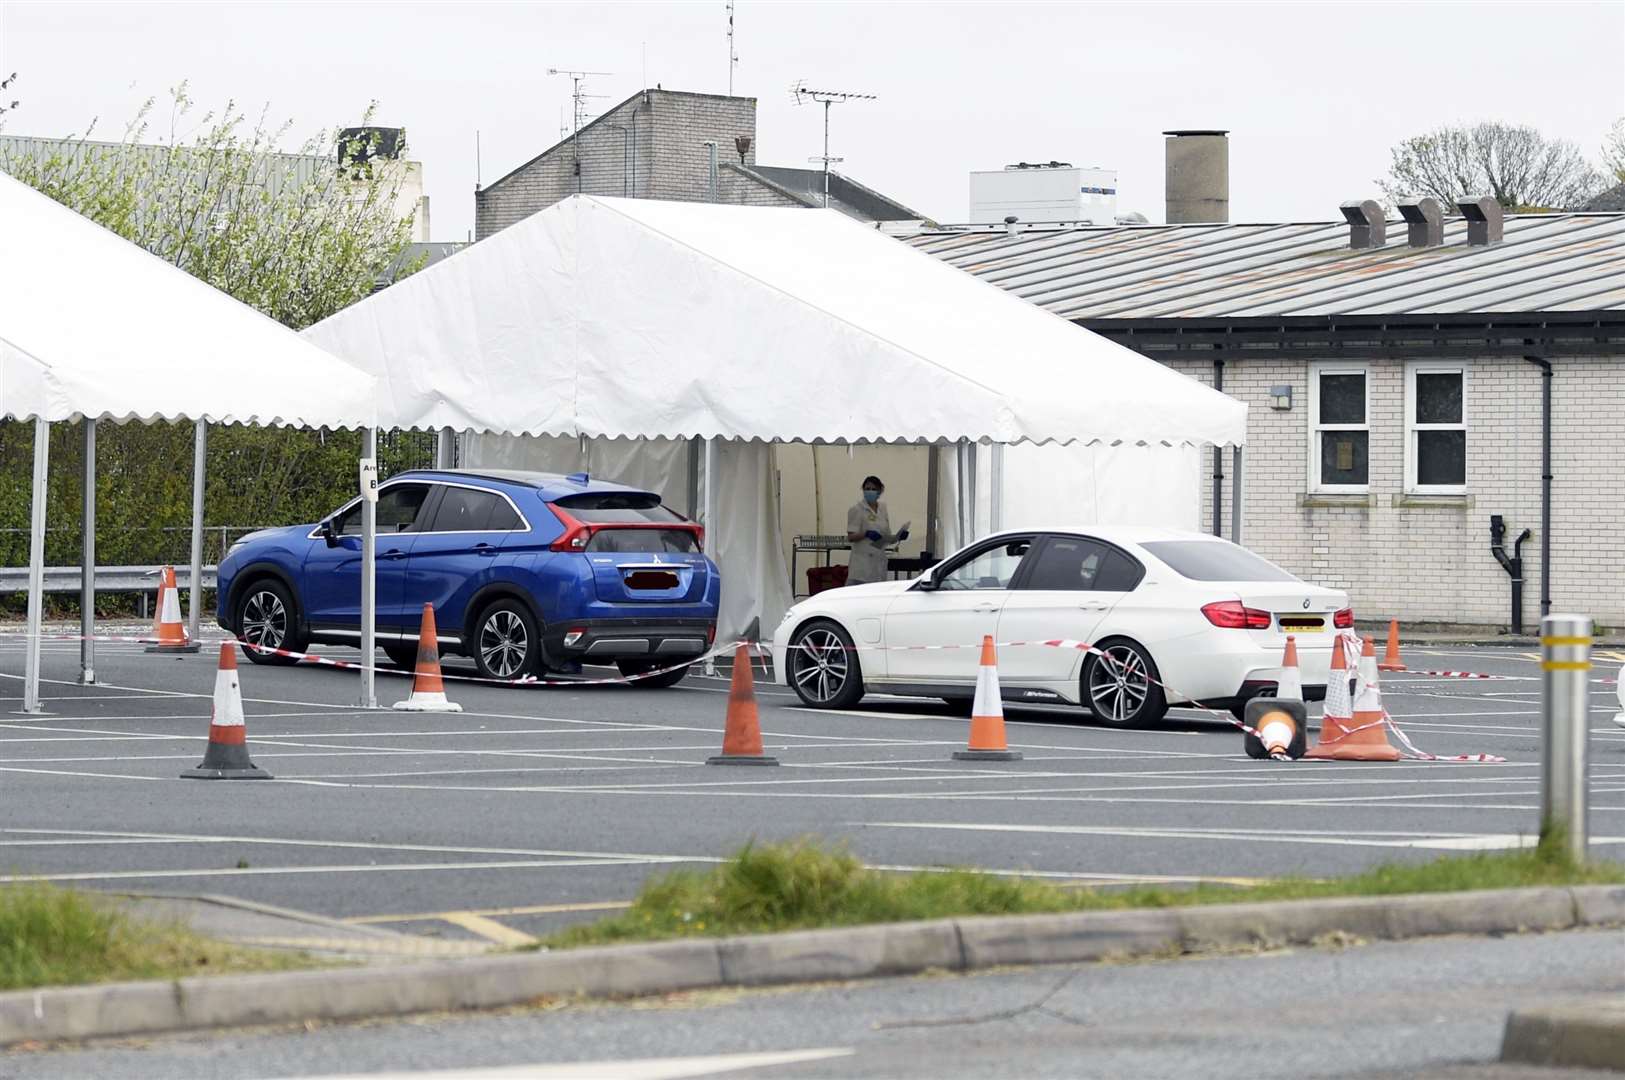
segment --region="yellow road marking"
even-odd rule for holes
[[[567,904],[557,904],[414,914],[395,914],[353,917],[342,920],[347,923],[358,924],[372,924],[398,922],[433,921],[452,921],[450,917],[466,915],[487,917],[618,910],[630,907],[631,901],[605,901]]]
[[[1625,652],[1615,650],[1611,651],[1594,651],[1592,654],[1594,658],[1600,658],[1615,662],[1625,663]]]
[[[488,940],[507,946],[521,946],[533,944],[538,940],[532,936],[480,915],[470,912],[449,912],[442,915],[442,919]]]

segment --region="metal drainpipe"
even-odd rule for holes
[[[1212,499],[1213,508],[1212,517],[1212,531],[1214,536],[1222,536],[1222,492],[1224,475],[1223,468],[1223,447],[1216,444],[1213,448],[1214,462],[1212,478],[1213,482]],[[1217,357],[1213,362],[1214,376],[1214,390],[1223,392],[1225,360]]]
[[[1543,618],[1551,613],[1550,541],[1552,492],[1551,437],[1552,429],[1552,390],[1553,368],[1550,362],[1539,357],[1525,356],[1525,360],[1539,367],[1542,374],[1542,495],[1540,542],[1541,552],[1541,614]]]

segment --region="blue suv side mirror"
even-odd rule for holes
[[[339,541],[333,530],[332,521],[329,519],[319,523],[319,532],[326,544],[327,548],[335,548],[339,546]]]

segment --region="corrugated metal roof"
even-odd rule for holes
[[[1027,226],[1011,238],[1001,226],[928,229],[899,236],[905,242],[1064,317],[1074,320],[1610,311],[1625,309],[1625,214],[1560,213],[1506,217],[1503,242],[1486,247],[1468,247],[1465,219],[1446,219],[1444,245],[1423,250],[1406,247],[1404,222],[1389,222],[1386,247],[1351,251],[1347,223],[1072,226]]]

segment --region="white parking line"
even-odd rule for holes
[[[927,822],[870,822],[866,826],[876,828],[1106,836],[1112,837],[1286,843],[1344,846],[1452,850],[1491,850],[1533,847],[1539,837],[1522,834],[1496,834],[1360,833],[1281,829],[1253,830],[1185,829],[1121,826],[1080,826]],[[1591,837],[1591,844],[1606,845],[1625,843],[1625,837]]]

